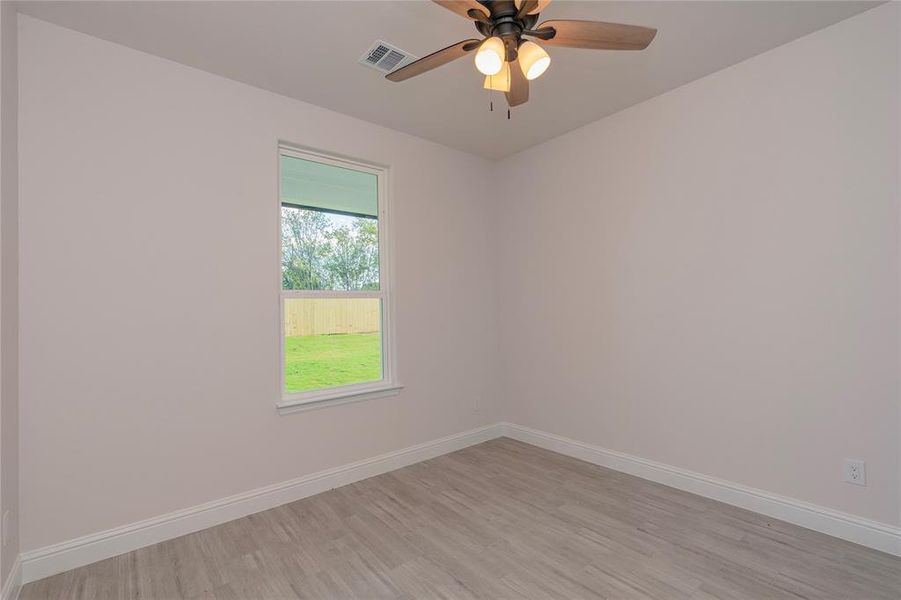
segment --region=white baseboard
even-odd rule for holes
[[[0,591],[0,600],[17,600],[22,584],[22,573],[20,557],[17,557],[11,569],[9,574]]]
[[[901,527],[891,525],[859,517],[728,481],[715,478],[533,429],[509,423],[501,423],[502,435],[536,446],[598,465],[729,504],[901,557]]]
[[[493,424],[306,476],[257,489],[124,526],[96,533],[25,553],[21,557],[21,582],[27,583],[150,545],[204,529],[400,468],[501,436],[501,424]]]
[[[901,556],[901,528],[863,518],[723,480],[510,423],[497,423],[292,480],[265,487],[142,521],[23,553],[3,587],[0,600],[16,600],[20,585],[156,543],[184,535],[291,502],[492,439],[504,436],[595,464],[703,496],[892,554]]]

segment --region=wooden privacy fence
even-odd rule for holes
[[[376,298],[341,298],[335,299],[287,298],[284,306],[285,336],[296,336],[357,333],[372,333],[380,331],[381,317],[380,300]]]

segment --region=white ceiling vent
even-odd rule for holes
[[[378,70],[385,73],[389,73],[394,70],[415,61],[417,57],[383,41],[378,40],[371,47],[359,60],[360,63]]]

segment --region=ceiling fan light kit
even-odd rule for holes
[[[498,36],[487,38],[480,46],[475,56],[474,61],[477,69],[483,74],[489,76],[497,75],[503,68],[506,63],[506,54],[503,40]]]
[[[486,89],[494,91],[509,92],[511,87],[511,74],[510,63],[505,62],[500,72],[495,75],[486,75],[483,87]]]
[[[525,41],[519,46],[518,53],[519,63],[527,80],[533,80],[537,78],[545,72],[551,63],[551,59],[547,52],[537,44],[531,41]]]
[[[529,81],[540,77],[549,67],[551,59],[547,52],[536,42],[526,39],[525,36],[542,40],[545,45],[604,50],[644,50],[656,36],[656,29],[631,25],[591,21],[563,20],[546,21],[536,26],[540,14],[551,0],[432,0],[437,4],[473,22],[483,39],[469,39],[435,52],[386,75],[387,80],[397,82],[405,80],[448,63],[477,49],[474,60],[477,70],[485,75],[484,88],[504,92],[510,108],[529,101]]]

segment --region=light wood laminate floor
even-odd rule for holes
[[[411,598],[656,598],[668,600],[726,598],[797,598],[901,599],[901,559],[752,513],[507,439],[501,438],[232,522],[25,585],[20,600],[112,598],[168,599]]]

